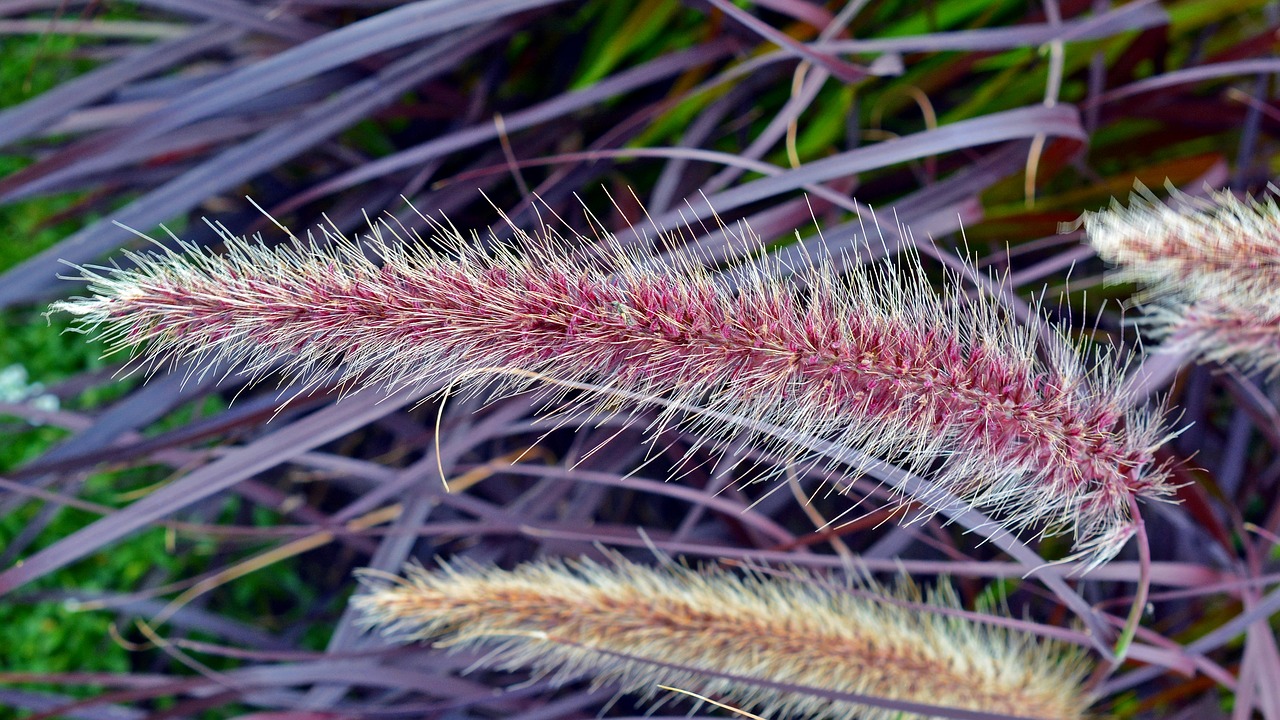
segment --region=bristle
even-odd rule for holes
[[[452,649],[487,649],[481,665],[504,670],[528,670],[557,684],[579,679],[612,684],[652,699],[660,683],[703,694],[767,717],[897,719],[933,717],[777,688],[779,684],[938,707],[1050,719],[1082,718],[1090,702],[1080,684],[1089,666],[1080,650],[1034,636],[918,607],[903,607],[903,601],[955,609],[955,597],[945,585],[926,599],[909,582],[894,593],[868,582],[842,588],[825,585],[803,574],[785,579],[674,567],[655,569],[617,559],[611,567],[587,561],[531,563],[510,571],[455,562],[432,572],[412,566],[402,581],[370,580],[371,592],[352,599],[369,625],[400,641],[430,641]]]
[[[1144,289],[1137,299],[1146,314],[1142,322],[1152,336],[1165,341],[1164,348],[1190,352],[1202,360],[1233,363],[1248,371],[1274,372],[1280,365],[1280,294],[1276,290],[1280,277],[1280,210],[1273,197],[1240,199],[1228,192],[1213,193],[1208,199],[1193,198],[1176,192],[1164,203],[1140,186],[1126,208],[1115,202],[1110,209],[1084,216],[1089,239],[1102,258],[1118,266],[1113,280],[1138,282]]]
[[[758,422],[774,429],[753,439],[787,457],[802,457],[815,438],[849,450],[848,462],[861,455],[887,459],[930,480],[938,490],[994,511],[1009,527],[1073,533],[1077,551],[1096,563],[1116,553],[1132,533],[1130,498],[1167,495],[1166,475],[1150,466],[1163,435],[1157,417],[1129,407],[1106,356],[1092,368],[1070,351],[1038,352],[1039,327],[1015,324],[990,299],[966,300],[952,276],[941,295],[932,289],[913,255],[837,276],[826,264],[806,269],[796,286],[780,281],[767,259],[751,266],[730,285],[690,257],[676,256],[662,263],[623,251],[608,237],[606,258],[575,253],[557,237],[519,235],[520,247],[481,253],[450,228],[434,227],[449,256],[384,241],[382,223],[365,244],[380,260],[368,260],[362,247],[340,236],[326,237],[327,249],[299,241],[271,250],[226,235],[227,253],[131,254],[135,269],[81,269],[93,295],[53,305],[76,315],[117,350],[146,344],[145,357],[154,362],[183,360],[205,368],[218,359],[240,364],[255,377],[278,368],[304,386],[331,377],[353,386],[409,387],[442,378],[488,376],[515,390],[543,381],[592,385],[595,399],[563,399],[565,413],[603,413],[611,392],[650,399],[665,408],[655,426],[681,422],[714,442],[743,437],[744,428]]]

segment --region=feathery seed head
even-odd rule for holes
[[[1140,185],[1125,208],[1115,201],[1109,209],[1083,216],[1090,242],[1102,258],[1120,267],[1114,279],[1139,282],[1145,288],[1138,298],[1146,314],[1142,322],[1154,337],[1166,340],[1166,349],[1190,351],[1204,360],[1234,362],[1246,370],[1276,371],[1280,366],[1280,295],[1275,291],[1280,279],[1280,209],[1274,197],[1240,199],[1226,191],[1212,193],[1208,199],[1190,197],[1175,190],[1169,201],[1163,202]]]
[[[914,255],[836,275],[827,264],[804,269],[796,286],[782,280],[768,259],[752,263],[730,283],[687,255],[660,262],[624,250],[610,237],[603,257],[568,249],[567,241],[547,231],[535,238],[518,232],[519,247],[482,252],[450,228],[433,226],[444,253],[386,240],[392,226],[382,221],[365,242],[376,262],[358,244],[326,230],[324,249],[311,239],[270,250],[223,232],[228,251],[220,256],[188,246],[180,253],[128,254],[135,268],[81,268],[91,295],[55,304],[118,350],[142,347],[149,361],[237,362],[254,377],[279,369],[305,386],[329,379],[398,388],[442,378],[488,374],[514,391],[544,380],[555,386],[588,384],[599,391],[587,398],[560,396],[568,413],[605,413],[610,397],[643,398],[664,408],[654,427],[680,423],[718,442],[768,427],[754,439],[789,457],[812,453],[815,439],[849,451],[832,461],[862,462],[859,457],[885,458],[930,480],[938,491],[995,511],[1009,527],[1073,533],[1078,553],[1098,563],[1116,553],[1132,533],[1131,498],[1167,495],[1165,474],[1151,468],[1152,455],[1163,436],[1157,416],[1129,407],[1106,355],[1091,368],[1074,350],[1039,347],[1039,327],[1015,324],[991,299],[966,300],[951,277],[940,294],[931,288]]]
[[[1090,242],[1104,259],[1120,267],[1120,277],[1140,282],[1158,293],[1181,292],[1203,298],[1234,299],[1274,295],[1274,279],[1280,271],[1280,208],[1273,197],[1240,199],[1228,191],[1213,192],[1208,198],[1195,198],[1171,188],[1172,197],[1165,203],[1140,184],[1131,196],[1128,208],[1114,200],[1109,209],[1083,216]]]
[[[559,683],[588,678],[653,698],[660,683],[700,693],[770,717],[894,719],[926,716],[781,689],[776,684],[936,706],[1052,719],[1081,718],[1090,702],[1080,685],[1089,665],[1078,649],[995,626],[901,605],[902,601],[955,609],[957,600],[947,586],[925,598],[909,583],[893,593],[867,581],[840,591],[805,575],[788,579],[671,567],[656,569],[617,559],[611,567],[587,561],[530,563],[511,571],[462,563],[447,564],[435,572],[411,565],[405,578],[392,581],[366,576],[371,592],[353,598],[366,623],[401,641],[433,641],[453,649],[494,647],[482,664],[504,670],[526,669]]]

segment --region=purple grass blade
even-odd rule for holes
[[[276,9],[269,6],[257,7],[235,0],[138,0],[140,5],[154,7],[194,17],[225,22],[249,31],[255,31],[289,40],[304,42],[324,34],[328,28],[321,27],[284,13],[277,13]]]
[[[68,696],[6,688],[0,688],[0,705],[9,710],[26,711],[23,715],[34,713],[49,712],[65,707],[75,701]],[[142,720],[149,715],[146,711],[129,708],[121,705],[112,704],[72,710],[58,713],[61,717],[72,718],[76,720]]]
[[[1212,651],[1234,640],[1241,635],[1247,633],[1252,625],[1280,613],[1280,589],[1274,589],[1240,614],[1206,634],[1183,646],[1182,650],[1192,658]],[[1109,695],[1123,691],[1149,681],[1160,676],[1163,672],[1163,668],[1156,666],[1147,666],[1112,679],[1098,687],[1097,691],[1103,695]]]
[[[364,118],[377,109],[396,100],[405,91],[463,61],[472,51],[502,37],[505,30],[494,26],[482,32],[457,35],[397,61],[373,77],[351,87],[303,113],[295,123],[281,124],[220,154],[121,209],[112,220],[126,226],[147,229],[197,206],[205,198],[230,188],[310,148]],[[32,301],[53,294],[56,269],[64,262],[88,263],[117,247],[128,235],[112,224],[100,220],[7,272],[0,280],[0,306]]]
[[[234,643],[264,650],[286,651],[293,648],[291,644],[259,627],[188,604],[172,612],[165,625],[179,629],[196,631]],[[69,608],[86,611],[91,607],[115,611],[122,619],[140,616],[153,616],[165,610],[169,602],[148,598],[138,599],[128,596],[119,596],[107,593],[70,590],[39,596],[39,600],[50,600],[62,602]]]
[[[73,110],[86,106],[115,92],[126,83],[173,67],[189,58],[233,41],[242,34],[239,30],[214,23],[197,26],[186,36],[156,44],[123,60],[96,69],[45,92],[20,105],[0,112],[0,146],[8,145],[46,128]]]
[[[29,13],[42,10],[51,10],[67,6],[66,0],[0,0],[0,16],[9,16]]]
[[[438,37],[471,25],[491,24],[508,15],[557,3],[563,0],[483,0],[467,3],[434,1],[412,3],[334,31],[219,79],[180,99],[132,127],[90,138],[64,151],[47,163],[38,164],[18,174],[8,182],[0,180],[4,197],[15,189],[13,180],[21,178],[27,193],[39,187],[39,180],[65,172],[78,172],[85,158],[110,157],[112,153],[133,145],[145,145],[150,139],[200,119],[206,118],[253,98],[263,96],[288,85],[374,54],[415,42]]]
[[[547,101],[504,116],[504,126],[509,133],[556,120],[578,110],[598,104],[606,100],[666,79],[694,67],[717,60],[729,54],[734,48],[733,42],[709,42],[689,50],[663,56],[646,64],[624,71],[582,90],[564,94]],[[296,202],[301,203],[344,190],[356,185],[498,138],[501,133],[493,122],[485,122],[432,140],[383,158],[372,161],[317,186],[301,196]]]
[[[25,480],[49,473],[63,473],[85,470],[101,463],[132,462],[152,454],[158,454],[165,450],[221,436],[231,431],[258,426],[274,417],[309,410],[330,400],[325,396],[312,396],[294,400],[282,414],[278,412],[279,403],[269,395],[242,401],[216,416],[193,422],[156,436],[143,438],[128,444],[97,447],[86,451],[67,454],[51,459],[46,455],[10,473],[9,477],[14,480]]]
[[[805,186],[932,155],[1009,140],[1030,138],[1040,134],[1082,140],[1087,138],[1075,109],[1067,106],[1044,107],[1039,105],[1001,112],[954,123],[894,140],[856,149],[806,164],[799,168],[733,188],[709,197],[687,198],[687,205],[634,225],[616,234],[624,241],[653,236],[665,228],[676,227],[712,217],[716,213],[728,213],[750,203],[794,191]]]
[[[124,40],[160,40],[184,37],[189,34],[190,26],[186,24],[148,21],[111,21],[107,20],[79,21],[65,24],[46,20],[0,20],[0,36],[11,35],[29,35],[47,32],[72,37]]]
[[[393,531],[384,537],[370,561],[369,567],[392,574],[407,561],[417,541],[417,530],[421,527],[438,503],[430,495],[419,490],[403,501],[403,510],[392,526]],[[330,638],[326,651],[330,653],[338,653],[360,647],[363,633],[358,624],[361,614],[349,604],[344,610]],[[305,707],[318,709],[329,708],[349,692],[350,684],[344,683],[315,687],[308,693],[304,703]],[[367,663],[371,667],[379,664],[376,659]],[[430,457],[430,464],[434,466],[434,457]]]
[[[151,158],[170,153],[177,155],[188,153],[198,153],[211,146],[234,145],[236,141],[280,126],[279,117],[268,116],[211,120],[182,128],[156,140],[151,147],[132,149],[119,157],[119,166],[102,168],[88,175],[68,178],[54,182],[47,188],[51,192],[85,191],[107,184],[122,187],[150,188],[168,182],[190,168],[191,163],[168,162],[155,167],[148,167],[147,163]]]
[[[763,73],[759,76],[749,77],[736,84],[704,109],[685,130],[679,141],[679,146],[689,149],[703,147],[716,131],[724,118],[738,112],[754,93],[767,85],[764,81],[766,77]],[[677,158],[667,163],[648,195],[647,207],[650,213],[665,213],[676,199],[677,193],[690,193],[697,185],[697,176],[690,178],[685,175],[690,160]]]
[[[1103,104],[1123,98],[1168,87],[1214,79],[1253,74],[1273,74],[1280,73],[1280,59],[1269,58],[1224,62],[1171,71],[1135,82],[1103,93],[1096,98],[1096,104]]]
[[[211,387],[212,382],[194,381],[178,373],[153,380],[129,395],[98,416],[91,427],[75,435],[41,456],[41,463],[61,460],[88,452],[102,449],[127,432],[142,429],[179,405],[203,394]]]
[[[305,451],[310,450],[396,410],[420,397],[420,393],[403,392],[384,399],[381,392],[355,393],[341,403],[323,410],[278,430],[191,473],[122,510],[64,538],[13,567],[0,573],[0,595],[46,575],[152,523]]]
[[[205,118],[250,98],[263,95],[298,81],[370,56],[408,44],[445,36],[470,26],[492,26],[505,17],[558,3],[564,0],[475,0],[464,3],[434,1],[414,2],[336,30],[220,79],[206,86],[197,94],[178,103],[128,137],[125,142],[138,143],[199,119]]]
[[[841,81],[850,84],[856,83],[868,75],[866,70],[823,53],[796,41],[791,37],[762,21],[726,0],[705,0],[719,10],[741,23],[762,38],[777,45],[794,54],[805,59],[822,68]]]
[[[833,19],[832,13],[820,5],[814,4],[801,0],[753,0],[753,4],[791,17],[799,21],[807,23],[812,27],[820,30],[826,27]]]
[[[894,38],[877,38],[821,42],[811,45],[817,49],[829,52],[855,53],[969,51],[993,51],[1040,46],[1055,41],[1074,41],[1100,39],[1128,31],[1168,25],[1169,19],[1167,12],[1152,0],[1143,0],[1119,7],[1087,19],[1004,28],[982,28]]]

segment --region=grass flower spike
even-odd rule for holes
[[[424,242],[411,245],[383,240],[392,227],[382,222],[363,246],[337,236],[270,249],[223,234],[229,250],[220,256],[186,246],[182,253],[130,254],[134,268],[81,268],[91,295],[56,304],[117,349],[145,346],[151,360],[234,361],[256,376],[278,368],[304,384],[334,377],[352,384],[411,386],[443,377],[517,371],[507,382],[534,384],[531,378],[597,386],[596,404],[573,408],[603,413],[612,393],[656,399],[665,409],[658,423],[686,422],[705,437],[726,442],[755,422],[769,425],[773,449],[796,456],[816,437],[857,454],[887,459],[929,479],[940,490],[995,511],[1010,527],[1072,532],[1078,552],[1096,561],[1113,555],[1133,533],[1132,498],[1167,494],[1166,478],[1149,466],[1163,432],[1152,414],[1129,408],[1106,356],[1092,369],[1072,351],[1038,347],[1038,327],[1015,324],[990,299],[966,300],[953,277],[940,294],[931,287],[914,257],[837,274],[824,264],[804,270],[795,285],[780,280],[767,260],[753,264],[732,284],[685,256],[661,264],[624,251],[608,239],[606,258],[568,249],[568,242],[548,231],[486,254],[451,230],[436,226],[438,254]]]
[[[654,697],[659,683],[707,695],[768,717],[895,719],[923,716],[752,684],[752,680],[936,706],[1048,719],[1082,718],[1089,701],[1080,686],[1088,665],[1077,650],[1022,633],[883,601],[921,601],[919,590],[909,585],[892,594],[877,586],[866,587],[878,600],[823,586],[809,578],[777,579],[674,567],[655,569],[618,560],[611,568],[587,561],[531,563],[511,571],[465,564],[448,565],[435,572],[412,566],[403,580],[371,580],[372,591],[352,600],[369,624],[400,640],[435,641],[451,648],[496,648],[484,656],[483,665],[506,670],[529,669],[561,683],[584,677]],[[934,606],[953,608],[957,603],[948,588],[927,599]]]
[[[1247,370],[1275,371],[1280,365],[1280,238],[1280,208],[1273,197],[1239,199],[1227,191],[1212,194],[1209,199],[1195,198],[1176,192],[1166,204],[1141,187],[1132,196],[1128,208],[1114,202],[1110,209],[1085,215],[1084,222],[1090,241],[1102,258],[1120,267],[1115,279],[1140,283],[1145,289],[1138,299],[1144,303],[1145,320],[1156,337],[1167,339],[1169,349],[1186,350],[1207,361],[1232,361]]]

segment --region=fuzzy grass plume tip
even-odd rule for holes
[[[91,294],[52,306],[78,316],[80,328],[98,333],[113,350],[140,351],[151,362],[185,361],[198,368],[227,360],[254,377],[277,371],[305,386],[330,381],[395,389],[463,375],[497,374],[512,390],[539,382],[595,388],[591,395],[559,397],[578,413],[604,413],[616,395],[649,400],[664,408],[654,426],[681,423],[713,442],[753,437],[788,458],[811,456],[816,445],[841,449],[828,461],[857,464],[867,457],[885,459],[928,479],[940,493],[991,510],[1006,526],[1072,534],[1077,554],[1096,562],[1112,556],[1134,532],[1133,499],[1168,494],[1165,475],[1151,463],[1163,435],[1157,416],[1129,406],[1108,355],[1087,364],[1068,341],[1043,348],[1037,323],[1017,324],[990,298],[967,299],[954,276],[934,291],[914,255],[838,273],[826,262],[803,269],[789,282],[769,259],[752,262],[730,282],[686,254],[656,262],[607,237],[587,251],[545,228],[536,237],[516,231],[516,244],[487,250],[436,222],[430,244],[407,229],[381,220],[362,244],[333,231],[270,249],[217,228],[228,249],[222,255],[184,245],[177,251],[126,254],[132,267],[80,267]]]
[[[653,698],[662,684],[692,691],[774,718],[859,718],[863,720],[911,719],[944,716],[913,705],[1062,720],[1083,718],[1090,701],[1081,684],[1089,666],[1079,649],[948,613],[959,605],[947,585],[926,597],[910,582],[891,592],[869,582],[836,588],[801,573],[797,577],[739,576],[720,571],[696,571],[676,565],[656,569],[617,559],[610,567],[587,561],[542,561],[507,570],[464,563],[447,564],[435,571],[412,565],[403,579],[365,575],[371,591],[352,599],[367,624],[400,641],[429,641],[457,650],[486,648],[481,665],[503,670],[529,670],[557,684],[585,678]],[[832,693],[866,697],[869,703],[831,698]]]
[[[1280,235],[1280,210],[1274,195],[1240,198],[1227,191],[1211,192],[1207,198],[1191,197],[1172,188],[1170,200],[1162,201],[1144,187],[1138,186],[1127,207],[1115,201],[1110,208],[1083,217],[1089,240],[1102,258],[1118,267],[1113,280],[1137,282],[1143,288],[1137,299],[1145,313],[1142,323],[1153,337],[1166,341],[1162,349],[1186,352],[1203,360],[1234,363],[1247,371],[1275,372],[1280,366]]]

